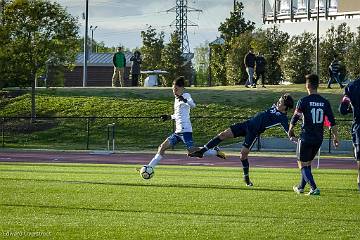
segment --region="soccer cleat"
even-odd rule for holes
[[[215,146],[217,147],[214,147],[214,150],[217,152],[216,155],[218,157],[225,160],[226,158],[226,154],[222,151],[221,151],[219,147]]]
[[[251,187],[253,186],[253,184],[250,180],[249,176],[244,176],[244,181],[246,184],[246,186]]]
[[[296,185],[294,186],[293,187],[294,192],[298,193],[296,194],[300,194],[304,193],[304,189],[300,188]]]
[[[226,158],[226,154],[222,151],[219,150],[219,152],[218,150],[216,155],[217,157],[225,160]]]
[[[311,196],[315,196],[320,195],[320,189],[318,188],[314,189],[315,190],[312,189],[309,191],[310,192],[305,195]]]
[[[194,157],[201,158],[203,157],[203,152],[202,154],[201,150],[202,149],[198,150],[188,153],[189,158],[190,157]]]

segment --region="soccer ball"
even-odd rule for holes
[[[144,166],[140,169],[140,176],[144,179],[148,179],[152,178],[154,174],[154,170],[153,167],[146,165]]]

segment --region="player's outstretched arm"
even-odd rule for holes
[[[163,121],[171,120],[171,115],[162,114],[164,115],[160,115],[160,119]]]
[[[295,143],[296,143],[298,142],[298,138],[295,136],[294,127],[296,127],[292,124],[291,123],[289,128],[288,135],[288,136],[290,140],[291,141]]]

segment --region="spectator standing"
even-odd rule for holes
[[[114,73],[112,79],[112,86],[115,87],[124,87],[125,85],[125,78],[124,74],[125,72],[126,60],[125,55],[122,51],[122,47],[118,47],[116,52],[113,57]]]
[[[327,88],[330,88],[331,90],[331,84],[335,81],[339,84],[342,89],[344,87],[341,82],[340,79],[340,67],[341,69],[340,61],[338,59],[337,55],[335,55],[333,60],[329,66],[329,71],[330,79],[329,79]]]
[[[255,60],[256,57],[254,53],[252,52],[253,50],[254,49],[250,48],[249,52],[245,55],[244,62],[248,76],[248,79],[245,84],[245,87],[253,86],[253,78],[254,74]]]
[[[258,81],[261,75],[262,84],[262,87],[265,88],[264,82],[265,80],[265,73],[266,61],[265,59],[260,52],[259,52],[255,59],[256,66],[255,67],[256,78],[255,79],[254,86],[256,87]]]
[[[140,51],[136,50],[134,53],[134,54],[130,59],[131,62],[132,60],[132,66],[131,70],[132,78],[132,86],[138,86],[138,83],[140,74],[141,66],[140,66],[142,62],[141,55]]]

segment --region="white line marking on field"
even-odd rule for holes
[[[275,166],[267,165],[255,165],[255,167],[270,168],[279,168],[288,167],[288,165],[284,164],[286,165],[273,165]],[[295,167],[295,164],[294,165]]]
[[[188,165],[199,165],[208,166],[212,166],[215,164],[209,163],[185,163]]]

